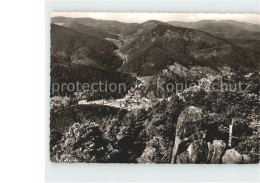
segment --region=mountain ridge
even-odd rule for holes
[[[252,55],[256,57],[258,56],[253,54],[255,52],[244,49],[232,44],[229,40],[222,39],[208,33],[192,29],[170,26],[172,25],[158,25],[149,32],[141,33],[139,35],[133,42],[122,49],[123,53],[130,55],[129,61],[121,68],[122,71],[139,72],[140,75],[143,72],[149,74],[154,74],[165,67],[167,65],[174,63],[175,61],[182,62],[186,62],[198,64],[213,65],[213,66],[218,64],[223,65],[227,64],[234,67],[253,67],[256,63],[251,59]],[[153,71],[151,73],[147,73],[148,69]],[[245,62],[242,60],[245,59]]]
[[[238,39],[243,41],[238,41],[234,39],[228,39],[218,35],[212,34],[208,31],[191,28],[170,25],[169,22],[163,22],[156,20],[149,20],[142,23],[125,23],[117,21],[98,20],[90,18],[77,18],[55,17],[52,19],[54,23],[58,24],[62,22],[65,24],[75,25],[74,24],[93,28],[109,34],[117,35],[120,42],[122,43],[117,53],[127,55],[127,62],[121,66],[117,66],[121,72],[135,72],[146,75],[154,74],[163,69],[168,65],[177,62],[184,64],[205,64],[214,67],[226,65],[236,68],[259,68],[259,56],[257,56],[258,41],[251,42],[246,39]],[[211,21],[205,20],[199,22],[204,25],[204,24],[220,22],[225,24],[231,21]],[[238,22],[233,21],[232,24],[245,24],[242,22]],[[88,33],[89,29],[85,29],[86,33]],[[103,40],[104,36],[99,37]],[[114,51],[117,48],[113,47]],[[192,22],[195,24],[198,22]]]
[[[212,20],[200,20],[202,21],[192,22],[188,22],[170,21],[166,22],[168,23],[175,26],[185,27],[186,28],[190,28],[207,32],[216,36],[228,39],[260,39],[260,26],[259,24],[255,24],[230,20],[218,20],[220,21]]]
[[[111,42],[101,38],[96,37],[92,35],[84,33],[65,27],[53,24],[51,24],[51,50],[52,62],[72,63],[74,62],[78,63],[83,62],[84,64],[88,64],[101,67],[110,70],[115,70],[122,65],[122,61],[114,52],[117,48],[117,46]]]

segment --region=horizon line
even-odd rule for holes
[[[231,21],[247,23],[256,25],[260,25],[260,14],[245,14],[223,13],[148,13],[128,12],[51,12],[50,18],[58,17],[71,18],[87,18],[99,20],[110,21],[115,21],[125,23],[138,23],[138,24],[153,20],[157,21],[166,22],[172,22],[170,21],[181,22],[190,23],[204,21],[215,21],[219,22],[224,21]],[[159,15],[161,16],[151,16],[155,14]]]

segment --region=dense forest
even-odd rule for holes
[[[140,163],[171,163],[176,133],[177,124],[181,121],[197,120],[203,125],[198,127],[193,125],[192,129],[199,128],[207,134],[202,139],[207,143],[211,144],[216,141],[221,141],[225,146],[225,151],[230,150],[234,150],[239,153],[251,163],[257,163],[259,155],[259,135],[258,131],[259,125],[259,107],[258,102],[259,84],[259,74],[257,72],[249,78],[244,78],[244,81],[254,83],[247,89],[247,93],[232,92],[206,91],[203,85],[198,88],[187,90],[181,93],[182,98],[175,94],[169,94],[160,101],[160,93],[153,96],[154,103],[150,108],[132,111],[99,105],[81,106],[83,105],[69,106],[57,112],[51,113],[51,159],[55,162],[95,162]],[[241,79],[238,74],[232,78],[225,78],[227,82],[234,82]],[[200,159],[193,163],[211,163],[205,154],[205,161]],[[229,129],[232,122],[233,124],[232,142],[229,142],[230,138]],[[186,138],[193,138],[198,131],[189,133]],[[185,126],[186,131],[192,130],[189,126]],[[167,81],[166,75],[160,79]],[[191,107],[195,108],[195,111],[188,111]],[[180,137],[185,139],[185,134],[181,134]],[[218,82],[218,80],[214,80],[211,84]],[[182,150],[186,150],[184,145]],[[216,163],[221,163],[219,159]]]
[[[126,23],[110,20],[97,20],[89,18],[77,18],[53,17],[51,27],[51,52],[50,74],[51,78],[50,97],[50,160],[54,162],[115,163],[188,163],[221,164],[250,164],[259,162],[259,130],[260,126],[259,109],[260,76],[259,67],[260,62],[259,53],[258,26],[234,21],[227,21],[221,22],[207,21],[190,24],[175,22],[163,22],[152,20],[141,23]],[[69,83],[75,85],[79,82],[91,84],[101,82],[118,84],[123,83],[128,87],[122,92],[102,91],[71,91],[67,88],[61,91],[54,87]],[[233,35],[229,29],[236,29]],[[179,84],[186,87],[178,89]]]

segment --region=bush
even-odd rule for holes
[[[107,153],[106,155],[107,147],[107,143],[103,136],[102,132],[100,130],[98,125],[92,122],[83,124],[76,123],[71,126],[69,130],[64,136],[61,141],[58,145],[54,146],[53,151],[54,156],[52,157],[55,162],[105,162],[107,158]]]

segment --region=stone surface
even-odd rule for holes
[[[223,165],[224,164],[241,164],[243,162],[243,158],[242,157],[237,151],[233,149],[230,149],[226,151],[222,158]]]
[[[205,126],[207,126],[203,123],[202,116],[202,110],[199,108],[192,106],[191,106],[183,110],[178,119],[176,130],[175,142],[174,144],[172,156],[172,163],[176,163],[177,159],[177,155],[180,154],[185,151],[185,149],[181,149],[180,151],[179,147],[180,145],[185,146],[183,147],[190,145],[187,143],[193,142],[201,138],[204,138],[204,135],[200,135],[198,132],[205,130]],[[192,144],[190,148],[195,149],[197,148],[198,144],[196,142]],[[184,156],[182,154],[179,158],[179,162],[181,162],[180,157]],[[198,138],[193,138],[189,139],[189,137],[193,137],[193,136]],[[196,161],[198,160],[193,160]]]
[[[180,115],[178,119],[176,130],[176,135],[180,137],[180,139],[184,139],[184,138],[189,136],[199,131],[203,130],[202,113],[201,109],[193,106],[189,106],[191,107],[186,108]]]
[[[246,155],[240,155],[236,150],[232,149],[226,150],[228,145],[222,140],[213,140],[213,139],[217,137],[212,136],[213,143],[206,141],[210,141],[208,137],[209,137],[210,129],[208,129],[207,122],[203,121],[201,109],[193,106],[191,106],[182,111],[179,117],[176,128],[176,133],[171,162],[174,163],[186,164],[187,163],[202,164],[200,163],[218,164],[222,163],[227,164],[232,164],[251,163],[251,158]]]
[[[185,163],[198,164],[207,163],[207,159],[208,149],[207,143],[202,139],[201,139],[193,141],[188,147],[187,150],[178,155],[177,155],[176,159],[176,163],[185,164]]]
[[[226,146],[226,144],[221,140],[213,140],[213,143],[212,144],[208,142],[208,148],[209,154],[208,152],[207,162],[210,163],[215,164],[219,164],[221,161],[221,157],[223,154],[225,150]]]
[[[195,164],[207,163],[207,159],[208,149],[207,143],[202,139],[198,139],[200,140],[197,140],[191,143],[187,150],[189,154],[189,159],[190,163],[197,163]]]
[[[177,156],[176,161],[177,164],[186,164],[190,163],[189,158],[189,156],[188,151],[185,151],[183,152]]]

